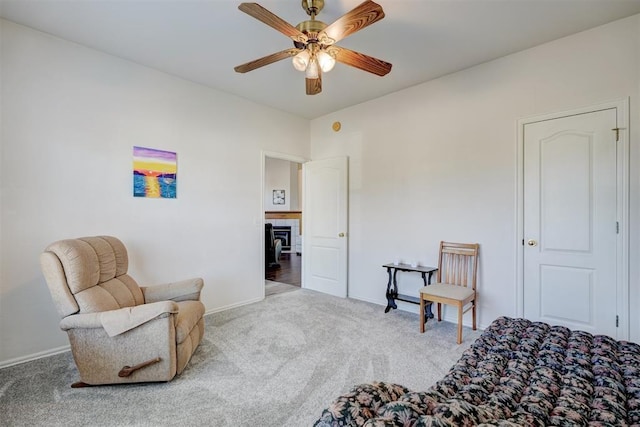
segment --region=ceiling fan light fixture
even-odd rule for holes
[[[324,51],[321,51],[316,54],[317,61],[321,69],[325,73],[331,71],[335,65],[336,60],[333,56],[328,53]]]
[[[317,14],[323,9],[325,0],[297,0],[302,2],[302,7],[311,18],[294,26],[258,4],[253,2],[241,3],[237,8],[243,12],[278,31],[292,40],[295,46],[234,67],[235,72],[245,73],[290,57],[295,69],[305,73],[306,95],[315,95],[322,92],[322,74],[331,71],[336,61],[379,76],[384,76],[391,71],[392,64],[361,53],[337,46],[336,43],[348,36],[382,19],[385,15],[381,6],[372,0],[365,0],[358,6],[343,15],[329,25],[316,19]]]
[[[318,67],[318,63],[315,56],[310,58],[310,60],[308,65],[305,71],[305,78],[310,79],[317,79],[319,75]]]
[[[309,64],[310,60],[310,54],[307,50],[303,50],[297,54],[292,58],[292,62],[294,67],[297,71],[305,71],[307,68]]]

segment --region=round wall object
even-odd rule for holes
[[[332,124],[332,129],[336,132],[338,132],[341,128],[341,123],[337,121]]]

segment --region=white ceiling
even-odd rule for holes
[[[393,68],[387,76],[380,77],[340,64],[324,76],[322,94],[307,97],[303,73],[294,70],[289,59],[244,74],[234,73],[233,66],[291,47],[291,39],[236,9],[241,0],[0,0],[0,16],[11,21],[220,90],[307,118],[313,118],[509,54],[640,12],[640,0],[377,0],[387,14],[384,19],[342,40],[338,45],[393,63]],[[261,5],[293,25],[308,18],[299,0],[257,0]],[[329,24],[359,4],[363,0],[325,0],[325,7],[317,19]]]

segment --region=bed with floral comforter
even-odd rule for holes
[[[615,340],[609,337],[526,320],[501,317],[494,321],[461,357],[445,377],[428,390],[421,392],[411,391],[400,385],[385,383],[364,384],[353,388],[351,392],[336,399],[322,414],[314,427],[345,426],[400,426],[404,427],[449,426],[621,426],[640,424],[640,346],[634,343]]]

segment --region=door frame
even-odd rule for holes
[[[265,212],[264,194],[265,186],[266,160],[267,157],[281,160],[285,160],[297,163],[303,164],[309,161],[310,159],[294,155],[284,153],[261,150],[261,160],[260,193],[260,215],[258,216],[260,220],[257,226],[264,230]],[[266,271],[264,259],[265,259],[265,233],[261,231],[261,268],[262,298],[264,299],[266,295],[264,283]],[[304,288],[304,271],[301,271],[301,287]],[[304,188],[302,188],[303,194],[304,199]]]
[[[616,286],[617,295],[616,308],[619,320],[617,339],[628,339],[630,322],[629,315],[629,239],[630,235],[629,220],[629,188],[630,182],[629,157],[629,97],[621,99],[574,109],[522,118],[517,120],[517,166],[516,205],[516,239],[515,243],[516,261],[516,312],[518,317],[524,317],[524,176],[524,128],[527,124],[615,108],[617,120],[617,128],[620,128],[618,147],[616,155],[617,171],[617,218],[621,232],[617,235]]]

